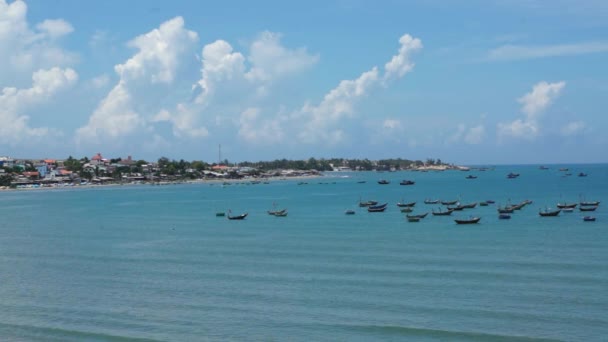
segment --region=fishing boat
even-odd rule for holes
[[[493,200],[486,200],[485,202],[489,204],[493,204],[496,202]]]
[[[567,168],[559,168],[559,171],[563,171],[561,172],[565,171],[569,171],[569,169]]]
[[[451,215],[454,210],[448,208],[447,210],[443,211],[440,208],[438,211],[434,211],[433,209],[432,214],[435,216],[447,216]]]
[[[455,201],[441,201],[441,204],[444,205],[454,205],[458,203],[458,200],[453,200]]]
[[[447,206],[448,211],[449,210],[456,211],[461,211],[465,208],[464,207],[460,205],[455,205],[457,206]]]
[[[545,166],[540,166],[539,169],[544,170],[548,170],[549,168]]]
[[[512,172],[508,174],[507,177],[507,178],[512,179],[519,177],[520,174],[518,173],[514,173]]]
[[[381,180],[380,181],[379,179],[378,184],[385,185],[389,184],[391,183],[387,180],[383,179]]]
[[[355,214],[355,210],[349,209],[345,211],[345,214],[348,215],[353,215]]]
[[[246,218],[248,214],[249,213],[244,213],[239,215],[233,216],[229,214],[227,217],[230,220],[242,220]]]
[[[419,222],[420,220],[420,218],[418,217],[407,217],[408,222]]]
[[[499,214],[512,214],[514,211],[514,209],[510,207],[498,207],[497,210]]]
[[[410,213],[414,210],[413,209],[412,207],[403,207],[405,208],[401,208],[400,211],[403,213]]]
[[[477,202],[475,202],[473,203],[466,204],[460,205],[458,206],[461,207],[464,209],[471,209],[476,207],[477,206]]]
[[[511,217],[511,215],[510,214],[502,213],[504,214],[499,214],[499,217],[497,218],[502,219],[510,219]]]
[[[564,203],[557,203],[556,207],[560,209],[569,208],[576,208],[577,204],[578,203],[570,203],[572,204]]]
[[[424,202],[426,204],[435,204],[439,203],[439,200],[437,200],[425,199]]]
[[[417,218],[421,219],[425,218],[428,214],[428,212],[424,214],[412,215],[407,215],[406,214],[407,218]]]
[[[383,203],[385,204],[379,205],[370,206],[367,208],[368,212],[382,212],[386,210],[388,203]]]
[[[223,217],[225,216],[225,212],[216,212],[216,217]]]
[[[400,183],[400,185],[414,185],[415,183],[414,181],[408,180],[402,180]]]
[[[363,184],[367,182],[363,180],[364,181],[357,181],[358,184]]]
[[[274,214],[275,217],[286,217],[288,213],[287,210],[283,210]]]
[[[454,221],[458,224],[475,224],[479,222],[481,218],[482,217],[472,217],[468,219],[455,219]]]
[[[588,175],[586,173],[582,172],[581,171],[578,175],[578,177],[585,177]]]
[[[415,206],[416,202],[404,203],[399,202],[398,204],[397,202],[397,206],[400,207],[411,207]]]
[[[483,201],[478,204],[481,206],[488,206],[488,202],[484,201]]]
[[[276,216],[280,216],[282,214],[287,212],[287,209],[284,209],[280,210],[270,210],[266,212],[270,215]]]
[[[567,212],[570,213],[574,211],[574,208],[563,208],[562,210],[563,212]]]
[[[478,177],[473,175],[469,175],[464,178],[469,179],[475,179]]]
[[[370,200],[368,201],[359,201],[359,207],[367,207],[375,205],[379,202],[371,200]]]
[[[595,217],[591,216],[585,216],[584,218],[583,216],[583,221],[589,222],[593,222],[597,219]]]
[[[584,207],[579,207],[579,211],[584,212],[594,211],[599,207],[597,206],[586,206]]]
[[[542,217],[547,217],[558,216],[561,211],[561,209],[553,210],[546,209],[544,210],[539,210],[539,215]]]
[[[600,203],[600,201],[582,201],[578,204],[582,207],[583,206],[598,206]]]

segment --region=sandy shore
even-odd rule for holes
[[[270,182],[306,180],[315,179],[325,177],[322,175],[309,175],[307,176],[299,176],[259,178],[229,179],[201,179],[182,181],[143,182],[116,183],[98,184],[74,185],[27,187],[20,188],[0,187],[0,192],[21,191],[55,190],[76,189],[112,188],[120,187],[141,186],[161,186],[168,185],[191,184],[212,184],[210,185],[228,183],[233,184],[259,182]]]

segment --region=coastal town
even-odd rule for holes
[[[66,159],[21,159],[4,156],[0,157],[0,189],[26,189],[76,186],[138,184],[151,183],[151,184],[221,180],[250,179],[284,179],[296,177],[311,177],[318,176],[323,172],[367,171],[432,170],[462,169],[462,167],[442,163],[440,159],[428,159],[424,162],[404,159],[393,159],[373,161],[367,160],[335,158],[337,159],[280,160],[253,163],[249,162],[231,163],[226,160],[213,163],[198,161],[171,160],[163,156],[154,162],[133,159],[130,155],[125,158],[106,158],[100,153],[77,159],[71,156]]]

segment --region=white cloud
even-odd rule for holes
[[[60,37],[64,36],[74,31],[74,29],[71,24],[66,21],[62,19],[50,20],[52,19],[48,19],[36,25],[37,29],[45,34],[52,39],[56,39]]]
[[[391,60],[385,64],[385,73],[384,78],[387,79],[404,76],[405,74],[413,69],[414,65],[410,60],[410,55],[413,53],[423,48],[421,39],[415,38],[408,34],[404,34],[399,40],[401,46],[397,55],[393,56]]]
[[[562,127],[561,132],[563,136],[574,136],[583,133],[587,126],[583,121],[575,121],[567,124]]]
[[[257,81],[266,82],[295,73],[297,73],[307,69],[316,63],[319,59],[319,55],[309,55],[305,48],[300,48],[292,50],[286,48],[280,44],[281,34],[265,31],[251,45],[248,59],[252,66],[250,70],[246,73],[246,78],[252,81]]]
[[[36,138],[41,138],[50,134],[54,131],[46,127],[33,128],[29,126],[29,116],[24,114],[28,109],[51,99],[53,95],[68,88],[77,82],[78,76],[74,70],[68,69],[53,68],[46,70],[38,70],[32,76],[32,87],[25,89],[19,89],[12,87],[5,87],[0,94],[0,126],[0,143],[9,144],[14,144]]]
[[[502,61],[519,60],[540,58],[562,56],[570,56],[594,53],[607,52],[608,50],[608,42],[602,41],[598,41],[594,42],[587,42],[571,44],[544,45],[536,46],[510,45],[504,45],[489,51],[487,57],[489,60]]]
[[[307,143],[317,143],[328,142],[333,144],[343,141],[346,136],[342,129],[336,127],[344,120],[353,116],[355,112],[354,108],[356,101],[363,97],[375,86],[381,82],[377,66],[372,69],[361,74],[356,80],[342,80],[337,87],[331,90],[317,106],[305,105],[300,111],[300,115],[305,117],[307,122],[304,128],[299,135],[301,141]],[[414,67],[410,60],[410,54],[422,48],[422,44],[420,40],[405,34],[399,40],[401,46],[397,55],[393,56],[385,65],[384,81],[402,77]]]
[[[400,120],[394,119],[385,119],[382,125],[382,126],[384,129],[395,130],[400,130],[402,129],[402,125]]]
[[[530,140],[536,138],[540,131],[539,120],[544,112],[555,100],[561,93],[566,84],[564,81],[553,83],[549,83],[542,81],[533,86],[532,91],[526,94],[517,100],[522,106],[521,110],[525,116],[523,119],[519,118],[509,123],[498,123],[498,135],[500,139],[509,136],[517,138],[522,138]]]
[[[0,82],[7,84],[18,82],[25,83],[35,70],[69,66],[75,63],[78,58],[76,54],[66,51],[59,46],[56,38],[64,36],[72,32],[73,28],[69,23],[61,19],[52,20],[48,19],[40,23],[32,30],[27,20],[27,5],[21,1],[14,1],[9,4],[4,0],[0,0],[0,58],[3,62],[0,66]]]
[[[167,91],[175,79],[183,57],[194,52],[194,47],[198,39],[197,34],[184,28],[184,20],[180,17],[176,17],[161,24],[159,28],[137,37],[128,44],[138,49],[137,53],[128,59],[125,63],[116,65],[115,70],[119,77],[119,81],[97,107],[86,125],[78,129],[76,133],[76,141],[80,143],[100,143],[104,140],[113,139],[134,133],[139,128],[145,127],[147,121],[145,113],[154,108],[161,99],[157,99],[158,89]],[[183,123],[187,119],[177,120],[173,121]]]
[[[522,110],[528,117],[529,120],[535,119],[537,115],[541,114],[560,94],[565,85],[564,81],[553,83],[548,83],[543,81],[536,84],[533,88],[532,92],[526,94],[517,101],[523,105]]]

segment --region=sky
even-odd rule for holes
[[[608,2],[601,0],[424,1],[366,0],[306,1],[158,1],[0,0],[0,155],[21,158],[55,158],[103,156],[155,160],[159,158],[217,161],[221,144],[221,158],[232,162],[283,159],[334,158],[401,158],[419,160],[435,157],[447,162],[472,165],[578,163],[608,162],[608,23]]]

